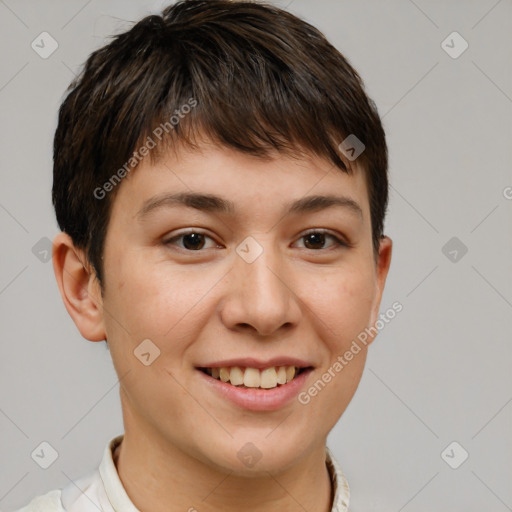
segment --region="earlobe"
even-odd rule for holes
[[[89,268],[84,252],[75,247],[70,237],[65,233],[60,233],[53,239],[53,268],[64,305],[83,337],[91,341],[104,341],[106,336],[103,320],[103,304],[100,287],[94,271]]]

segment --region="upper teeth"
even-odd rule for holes
[[[206,370],[209,375],[224,382],[229,382],[233,385],[238,386],[243,386],[254,388],[262,388],[266,389],[275,388],[278,384],[282,385],[292,380],[296,375],[298,368],[291,366],[283,366],[279,367],[271,367],[263,369],[234,367],[207,368]]]

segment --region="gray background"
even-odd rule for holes
[[[512,159],[512,4],[511,0],[447,1],[407,0],[285,1],[274,2],[300,15],[321,29],[358,69],[383,118],[390,149],[391,198],[385,232],[395,241],[393,259],[381,312],[398,299],[404,310],[381,332],[371,348],[367,367],[355,398],[328,440],[342,465],[352,490],[351,511],[512,511],[512,346],[510,342],[512,234],[512,177],[510,170]],[[50,262],[43,263],[34,253],[44,256],[44,241],[58,232],[51,205],[52,141],[58,107],[68,83],[90,52],[103,44],[106,35],[124,30],[127,21],[161,10],[165,1],[54,1],[0,0],[0,93],[1,125],[0,222],[2,238],[0,281],[2,348],[0,380],[0,510],[10,510],[27,503],[33,496],[67,484],[99,465],[106,441],[123,431],[117,381],[106,346],[83,340],[62,305]],[[42,441],[48,441],[60,454],[56,462],[44,471],[29,456]],[[42,59],[30,46],[41,31],[48,31],[60,46],[48,59]],[[440,44],[455,30],[470,44],[467,50],[454,60]],[[456,464],[464,448],[470,456],[458,469],[452,469],[440,455],[453,440],[460,444],[446,460]],[[461,49],[460,39],[447,39],[452,52]],[[454,236],[459,247],[442,248]],[[469,249],[462,258],[461,243]]]

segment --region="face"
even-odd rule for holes
[[[384,239],[378,263],[373,256],[368,195],[362,171],[348,176],[320,158],[294,159],[279,155],[265,160],[206,144],[201,152],[181,150],[178,156],[170,154],[155,165],[145,162],[122,183],[114,202],[104,250],[103,325],[121,387],[126,431],[139,430],[209,465],[240,473],[283,469],[325,441],[327,435],[349,403],[359,383],[367,353],[364,344],[349,362],[343,357],[359,334],[376,320],[390,257],[391,241]],[[242,464],[240,455],[262,454],[254,470]],[[312,200],[313,196],[334,198]]]

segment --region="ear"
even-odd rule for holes
[[[75,247],[69,235],[62,232],[53,239],[53,252],[52,256],[54,271],[62,299],[69,314],[83,337],[91,341],[102,341],[106,339],[106,335],[103,320],[103,303],[100,286],[95,273],[88,263],[83,251]]]
[[[373,327],[378,319],[379,309],[391,261],[392,249],[392,241],[388,236],[383,236],[380,241],[378,258],[376,265],[376,286],[373,304],[372,306],[371,321],[369,327]],[[372,342],[374,337],[373,335]]]

